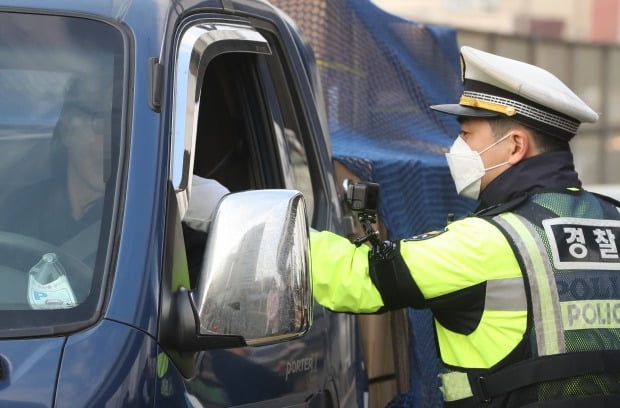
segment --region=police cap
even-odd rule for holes
[[[461,50],[464,91],[458,104],[434,105],[430,107],[437,111],[459,116],[472,117],[499,117],[503,116],[549,135],[568,141],[576,134],[579,126],[583,122],[596,122],[599,116],[557,77],[545,70],[533,65],[485,52],[465,45]]]

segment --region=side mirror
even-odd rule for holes
[[[195,291],[178,293],[177,306],[182,329],[178,341],[183,349],[202,349],[212,347],[228,347],[242,345],[262,345],[302,336],[311,326],[313,301],[310,282],[308,229],[305,202],[301,193],[293,190],[256,190],[230,194],[224,197],[220,203],[210,227],[201,273]]]

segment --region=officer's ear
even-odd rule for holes
[[[524,128],[519,127],[514,129],[512,134],[509,136],[510,144],[510,155],[507,161],[512,165],[515,165],[524,159],[532,156],[536,154],[535,147],[530,133]]]

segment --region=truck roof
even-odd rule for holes
[[[37,0],[0,0],[0,10],[9,11],[13,10],[17,11],[77,15],[82,14],[86,16],[97,17],[114,21],[122,22],[139,10],[143,24],[158,27],[157,21],[165,21],[164,16],[188,14],[194,10],[211,10],[217,12],[218,10],[241,11],[250,9],[261,14],[281,14],[269,2],[262,0],[168,0],[52,0],[45,1]],[[153,18],[144,18],[148,16]]]

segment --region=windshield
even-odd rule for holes
[[[101,306],[102,282],[112,215],[120,143],[124,45],[121,33],[109,24],[82,18],[0,12],[0,337],[23,329],[59,332],[64,324],[74,327],[81,322],[91,321]]]

